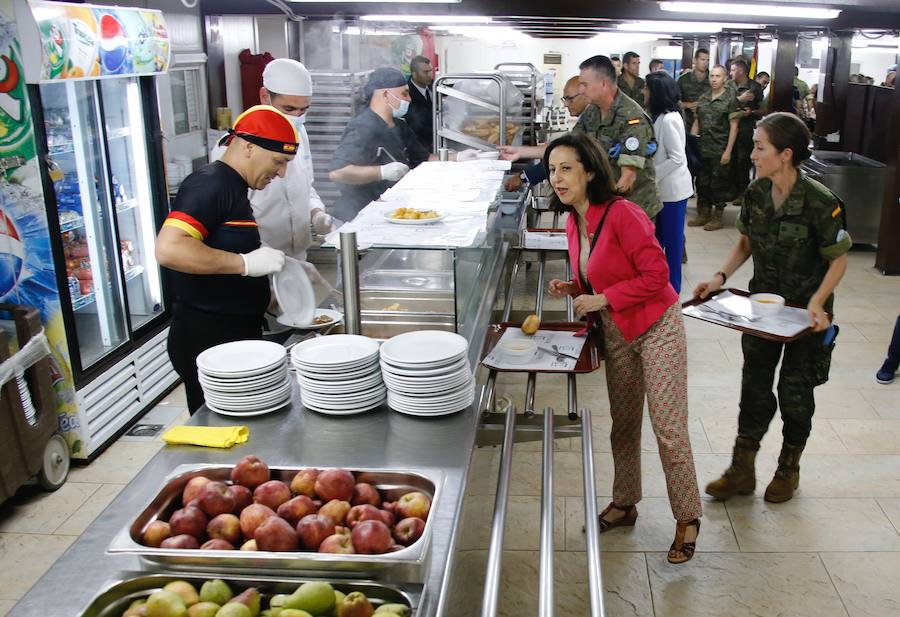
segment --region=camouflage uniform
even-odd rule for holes
[[[694,75],[693,71],[688,71],[679,77],[677,81],[681,95],[682,102],[697,102],[703,94],[711,93],[711,89],[708,71],[702,81],[697,81]],[[689,131],[693,124],[695,117],[694,111],[690,109],[683,109],[683,113],[685,120],[685,126]]]
[[[749,288],[751,292],[772,292],[783,296],[789,302],[806,306],[821,283],[832,261],[851,250],[852,240],[843,228],[840,204],[828,189],[800,172],[795,186],[779,211],[775,211],[771,196],[771,179],[755,180],[746,191],[737,229],[749,237],[754,269]],[[781,368],[778,386],[778,404],[784,424],[784,443],[800,447],[804,446],[810,432],[815,406],[813,388],[828,381],[832,347],[824,347],[824,332],[805,336],[791,343],[784,344],[744,334],[742,338],[744,358],[738,434],[759,441],[766,432],[776,410],[776,398],[772,391],[776,366],[781,358]],[[825,304],[825,310],[832,312],[833,296]]]
[[[739,118],[739,125],[737,139],[733,150],[732,165],[735,186],[738,194],[742,194],[749,184],[749,179],[752,162],[750,158],[753,147],[753,132],[758,119],[752,115],[744,116],[741,110],[748,109],[755,111],[760,108],[763,98],[763,89],[755,80],[748,79],[747,83],[741,86],[730,80],[736,98],[748,90],[754,93],[753,99],[748,102],[737,101],[738,109],[732,116]]]
[[[709,212],[710,208],[717,206],[724,208],[725,203],[734,198],[735,194],[731,169],[731,165],[721,165],[721,158],[726,149],[730,131],[730,115],[738,110],[738,104],[732,91],[726,89],[716,98],[712,98],[712,92],[703,94],[700,98],[697,113],[700,135],[700,147],[702,159],[702,165],[697,178],[698,210]]]
[[[643,90],[645,83],[644,79],[636,76],[633,88],[625,81],[624,73],[618,77],[617,82],[618,87],[623,93],[634,101],[638,103],[639,106],[643,107],[644,99],[644,95]]]
[[[652,123],[640,105],[620,91],[615,96],[609,115],[604,116],[596,106],[590,104],[582,113],[573,131],[582,131],[598,140],[605,152],[618,150],[618,154],[609,155],[614,175],[614,181],[618,182],[621,175],[620,166],[633,166],[638,174],[631,190],[625,197],[642,208],[652,220],[663,207],[658,195],[655,178],[655,169],[652,159],[647,153],[647,146],[652,142],[655,146],[655,137]]]

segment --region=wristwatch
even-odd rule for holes
[[[727,276],[723,271],[719,271],[714,274],[722,277],[722,285],[724,285],[727,281]]]

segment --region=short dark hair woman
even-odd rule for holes
[[[750,292],[770,292],[783,296],[787,302],[806,305],[812,333],[786,345],[746,334],[741,338],[744,357],[738,429],[732,463],[722,477],[706,486],[706,492],[717,499],[727,499],[737,494],[751,494],[755,489],[755,454],[779,405],[784,426],[782,447],[775,476],[765,491],[765,501],[782,502],[791,499],[799,483],[799,461],[810,433],[815,404],[813,389],[828,380],[834,333],[829,315],[833,304],[833,293],[845,272],[852,241],[842,224],[842,203],[824,186],[806,176],[798,166],[812,154],[809,148],[810,134],[805,124],[794,114],[779,112],[768,115],[756,124],[752,157],[758,177],[745,191],[741,214],[736,224],[741,236],[721,269],[708,281],[697,286],[693,294],[703,298],[718,290],[747,259],[753,258],[753,277],[750,282]],[[772,391],[775,371],[781,361],[777,403]]]
[[[654,225],[640,207],[622,197],[615,196],[612,171],[599,143],[583,133],[572,133],[549,143],[543,158],[558,206],[569,212],[567,223],[568,252],[575,276],[572,281],[551,280],[548,289],[552,297],[574,296],[574,306],[578,316],[587,316],[589,325],[601,327],[605,345],[605,364],[612,419],[611,442],[615,468],[612,502],[600,514],[600,532],[635,524],[638,513],[635,505],[641,498],[640,465],[642,412],[646,397],[668,487],[671,508],[677,522],[675,538],[667,557],[671,563],[685,563],[693,556],[702,510],[687,425],[686,337],[678,296],[669,282],[667,261],[654,234]]]
[[[677,293],[681,291],[681,268],[685,241],[684,230],[687,201],[693,193],[693,184],[688,165],[686,150],[686,132],[679,102],[681,97],[677,82],[668,73],[654,72],[648,75],[645,85],[657,143],[657,150],[653,159],[656,175],[656,183],[660,199],[663,203],[663,208],[656,216],[656,235],[666,255],[670,273],[670,282]]]

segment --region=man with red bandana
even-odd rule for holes
[[[248,189],[262,190],[276,177],[283,177],[288,164],[297,152],[298,136],[293,124],[283,113],[270,106],[260,105],[248,109],[238,117],[229,133],[227,149],[220,159],[189,175],[181,185],[172,210],[158,235],[155,253],[159,263],[169,270],[174,294],[173,314],[168,337],[168,352],[174,368],[184,382],[191,415],[205,402],[197,376],[196,357],[205,350],[224,342],[261,338],[264,314],[270,302],[269,282],[266,277],[283,269],[285,255],[281,252],[261,244],[259,231],[248,197]]]

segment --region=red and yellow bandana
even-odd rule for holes
[[[266,105],[258,105],[248,109],[238,116],[225,142],[230,143],[231,137],[236,135],[263,148],[274,152],[293,155],[297,152],[299,141],[299,136],[293,124],[287,116],[274,107]]]

